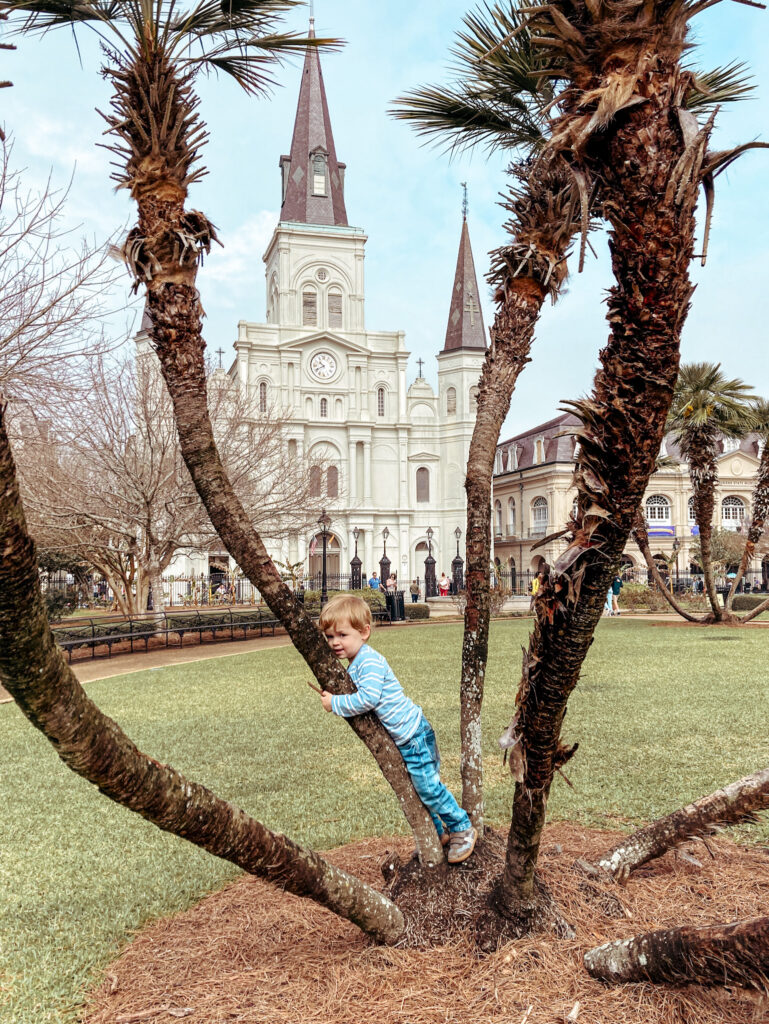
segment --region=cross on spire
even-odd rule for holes
[[[223,349],[220,347],[216,352],[216,353],[219,357],[219,367],[221,370],[222,366],[222,358],[225,353]]]
[[[420,357],[417,361],[417,362],[419,369],[419,378],[422,378],[422,371],[423,361]]]

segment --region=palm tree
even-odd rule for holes
[[[335,693],[352,692],[353,685],[315,625],[285,585],[235,493],[217,451],[207,406],[202,314],[196,283],[197,267],[216,239],[215,229],[204,213],[186,208],[189,187],[204,174],[199,155],[208,135],[197,110],[196,77],[204,71],[226,74],[249,93],[263,93],[272,84],[271,71],[284,55],[336,42],[277,32],[280,20],[299,0],[241,0],[236,4],[202,0],[185,9],[175,0],[89,0],[74,5],[67,0],[3,0],[1,6],[18,33],[40,34],[55,28],[92,29],[101,40],[105,64],[102,70],[115,89],[106,115],[118,186],[127,188],[138,207],[138,221],[127,237],[121,252],[138,288],[144,286],[151,335],[173,403],[183,456],[218,534],[275,613],[281,618],[294,642],[326,689]],[[44,729],[68,764],[97,783],[113,798],[130,805],[135,782],[148,770],[144,762],[121,758],[122,782],[103,779],[98,740],[98,711],[73,698],[67,713],[85,715],[93,729],[71,730],[53,691],[43,695],[44,713],[21,681],[27,677],[23,655],[7,667],[8,687],[28,715]],[[413,829],[420,856],[428,867],[445,859],[431,820],[417,796],[397,747],[374,714],[348,720],[371,751],[394,790]],[[283,837],[276,839],[260,824],[247,841],[257,853],[252,869],[264,873],[272,855],[292,877],[289,884],[345,913],[336,882],[330,882],[324,864]],[[230,854],[239,858],[235,833],[226,825],[227,810],[202,798],[206,811],[191,823],[185,789],[170,773],[161,773],[160,824],[204,845],[218,827]],[[52,644],[43,621],[31,609],[30,630],[49,655]],[[378,906],[379,924],[362,914],[367,928],[381,931],[393,908]],[[9,528],[18,526],[19,510],[11,499]],[[12,534],[21,551],[27,543],[23,528]],[[11,481],[15,472],[9,453],[3,464]],[[157,808],[133,807],[153,820]],[[60,675],[61,666],[48,666],[49,681]],[[355,884],[345,879],[343,889]]]
[[[575,177],[563,169],[533,166],[530,157],[541,150],[547,133],[546,107],[554,100],[552,88],[538,76],[538,60],[515,7],[478,10],[467,15],[454,48],[456,80],[450,87],[426,86],[407,93],[394,102],[393,115],[411,124],[420,135],[455,152],[481,145],[488,150],[502,149],[519,158],[508,170],[511,180],[501,204],[510,216],[505,225],[508,242],[494,253],[490,279],[498,306],[479,384],[475,424],[467,459],[466,599],[460,692],[462,803],[477,829],[483,825],[483,771],[481,747],[481,715],[490,621],[490,538],[491,482],[496,446],[519,374],[528,362],[534,331],[547,296],[555,303],[567,276],[567,255],[574,235],[587,229],[587,204],[582,202]],[[505,39],[515,31],[515,43]]]
[[[720,364],[706,363],[690,363],[681,366],[668,419],[668,427],[688,464],[693,491],[695,520],[699,528],[701,557],[706,593],[711,606],[713,621],[722,621],[730,616],[728,610],[719,605],[713,573],[711,544],[715,503],[715,488],[718,475],[716,462],[721,438],[742,438],[756,423],[752,389],[738,379],[728,380],[721,371]]]
[[[694,0],[629,0],[621,5],[603,0],[558,0],[524,9],[532,46],[543,56],[537,73],[554,87],[555,97],[547,139],[537,160],[541,167],[566,167],[578,180],[583,197],[598,192],[598,207],[610,228],[609,241],[615,284],[608,295],[609,342],[602,352],[591,396],[572,406],[582,421],[576,476],[579,503],[567,530],[572,540],[537,594],[535,626],[524,662],[514,715],[505,736],[517,780],[504,874],[497,889],[497,909],[518,928],[530,928],[533,922],[560,927],[549,902],[536,885],[535,869],[550,788],[556,772],[577,749],[562,742],[561,730],[568,697],[576,684],[602,610],[609,581],[617,568],[660,447],[677,377],[681,333],[692,291],[687,268],[694,252],[694,211],[701,181],[711,197],[713,175],[744,149],[712,154],[707,150],[715,112],[701,124],[690,108],[692,94],[701,93],[695,73],[683,66],[690,19],[710,5]]]

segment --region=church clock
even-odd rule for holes
[[[320,380],[325,381],[331,379],[336,372],[337,366],[336,360],[332,354],[325,352],[319,352],[312,356],[310,363],[310,369],[314,376]]]

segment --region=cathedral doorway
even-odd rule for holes
[[[328,534],[326,542],[326,565],[327,577],[334,577],[338,578],[341,571],[341,546],[337,537],[333,534]],[[309,574],[312,581],[319,580],[322,572],[322,559],[323,541],[321,533],[317,533],[311,539],[309,551]]]

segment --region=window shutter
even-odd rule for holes
[[[342,294],[339,292],[329,292],[328,297],[328,326],[331,328],[341,328],[343,325],[342,310]]]
[[[303,313],[302,322],[304,326],[317,326],[317,293],[314,291],[305,291],[302,296],[303,308]]]

